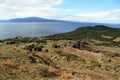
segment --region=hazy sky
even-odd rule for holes
[[[38,17],[49,18],[65,20],[81,21],[88,22],[96,22],[113,23],[120,23],[120,0],[0,0],[0,19],[20,18],[27,17]]]

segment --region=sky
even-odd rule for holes
[[[67,20],[71,21],[86,22],[91,22],[108,23],[115,23],[120,24],[120,0],[0,0],[0,19],[2,20],[14,18],[34,17],[39,17],[53,19]]]

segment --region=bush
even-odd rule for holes
[[[0,42],[3,42],[1,39]]]
[[[35,47],[34,50],[37,51],[42,51],[42,47],[41,46],[39,47]]]
[[[48,48],[47,50],[46,48],[45,52],[49,52]]]
[[[82,59],[81,62],[81,64],[86,64],[87,63],[86,60]]]
[[[71,61],[79,59],[77,58],[79,57],[73,54],[63,53],[58,54],[62,57],[64,57],[64,55],[67,59],[67,60]]]
[[[47,41],[43,39],[44,40],[40,40],[40,42],[46,44],[47,42]]]
[[[101,64],[99,62],[95,61],[91,61],[91,63],[90,61],[91,65],[96,66],[101,66]]]
[[[18,44],[20,42],[16,40],[12,40],[10,41],[6,41],[6,44]]]
[[[52,47],[56,48],[60,48],[60,45],[55,44],[54,43]]]
[[[42,48],[45,46],[40,46],[33,44],[30,45],[25,47],[25,49],[29,50],[30,51],[34,50],[35,51],[42,51]]]
[[[35,44],[31,44],[31,45],[25,47],[25,49],[30,50],[28,51],[32,51],[35,47]]]

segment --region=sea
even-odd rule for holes
[[[75,22],[70,23],[54,22],[21,22],[19,23],[0,23],[0,40],[11,38],[20,37],[39,37],[51,35],[56,34],[68,32],[72,31],[78,28],[79,27],[87,26],[100,25],[96,23],[97,24],[93,23],[73,23]],[[119,28],[120,26],[120,25],[104,24],[112,27],[116,27]]]

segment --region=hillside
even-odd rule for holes
[[[90,39],[96,39],[100,40],[104,39],[102,40],[106,39],[102,36],[108,36],[112,38],[110,39],[114,39],[116,37],[120,37],[120,29],[118,28],[113,28],[106,26],[101,25],[97,25],[95,26],[91,26],[81,27],[73,31],[67,33],[57,34],[49,36],[47,36],[47,38],[51,38],[54,39],[52,38],[57,39],[73,39],[71,40],[78,39],[85,39],[89,38]]]
[[[79,28],[74,31],[68,33],[53,35],[55,36],[41,37],[27,37],[21,38],[23,37],[18,37],[10,39],[0,40],[0,80],[120,80],[120,37],[119,35],[120,29],[107,27],[108,26],[97,26],[89,27],[90,26],[86,27]]]

